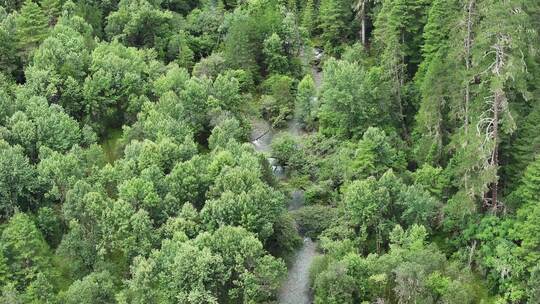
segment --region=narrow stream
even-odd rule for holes
[[[298,250],[293,258],[292,263],[289,269],[287,278],[283,284],[279,293],[278,300],[279,304],[308,304],[312,303],[312,296],[310,292],[309,272],[310,266],[313,260],[318,254],[316,250],[316,244],[308,237],[303,238],[303,245]],[[252,123],[251,141],[254,146],[256,151],[266,154],[274,175],[279,179],[285,178],[286,174],[284,168],[280,165],[276,159],[271,157],[271,145],[275,132],[270,124],[264,120],[257,120]],[[292,191],[288,207],[289,212],[301,208],[304,204],[304,191],[297,189]],[[284,131],[295,137],[303,136],[305,133],[302,129],[300,123],[295,119],[288,121],[286,129]],[[316,88],[319,88],[322,81],[322,73],[317,67],[313,66],[312,72]],[[322,50],[316,49],[315,56],[322,57]]]
[[[283,284],[279,294],[279,303],[284,304],[307,304],[311,303],[309,280],[309,269],[313,259],[317,254],[316,249],[316,245],[311,239],[306,237],[303,241],[303,245],[298,250],[292,260],[292,264],[288,271],[288,275],[286,280]],[[253,122],[251,135],[252,143],[257,151],[266,154],[274,174],[278,178],[286,177],[283,167],[278,164],[277,160],[268,156],[271,151],[271,144],[275,132],[271,127],[269,123],[263,120],[258,120]],[[288,207],[288,211],[293,211],[302,207],[304,203],[304,194],[302,190],[299,189],[292,191]],[[298,122],[294,120],[288,122],[286,132],[294,136],[301,136],[303,133]]]

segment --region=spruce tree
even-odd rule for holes
[[[17,45],[15,37],[16,30],[15,23],[15,14],[7,14],[3,7],[0,6],[0,65],[2,72],[6,74],[5,77],[17,70],[18,66],[17,61]]]
[[[540,154],[540,129],[537,124],[540,120],[540,104],[536,103],[532,108],[526,106],[525,111],[529,111],[526,116],[522,116],[517,125],[515,140],[507,142],[501,152],[509,154],[504,163],[504,168],[502,168],[503,180],[508,192],[514,190],[523,176],[523,174],[527,166],[533,161],[535,156]]]
[[[480,157],[484,159],[484,164],[479,171],[494,171],[494,175],[487,185],[484,203],[491,206],[492,210],[497,211],[501,205],[499,201],[499,186],[500,146],[503,136],[512,133],[515,129],[515,123],[510,108],[510,104],[516,101],[516,95],[526,100],[530,97],[527,81],[527,61],[523,59],[531,56],[528,47],[535,35],[531,35],[526,29],[531,20],[521,1],[505,1],[485,0],[479,6],[479,12],[483,16],[473,56],[473,62],[478,63],[477,72],[482,79],[481,90],[479,96],[476,120],[476,129],[482,131],[477,133],[480,143]]]
[[[306,75],[300,82],[298,86],[295,107],[295,116],[309,128],[314,127],[315,118],[316,118],[316,106],[317,99],[316,95],[317,93],[314,81],[312,75]]]
[[[54,26],[62,12],[62,1],[60,0],[42,0],[40,4],[45,14],[49,19],[49,24],[50,26]]]
[[[536,156],[536,160],[531,163],[527,168],[524,174],[523,178],[519,187],[516,191],[515,196],[519,199],[521,204],[532,204],[540,202],[540,156]]]
[[[428,20],[423,32],[424,42],[422,49],[423,60],[415,77],[415,82],[421,97],[419,110],[416,116],[415,135],[415,156],[418,162],[422,163],[427,162],[433,164],[439,163],[443,157],[443,142],[447,141],[448,135],[446,131],[449,122],[447,118],[448,106],[448,100],[450,93],[450,84],[452,83],[455,69],[451,69],[452,61],[446,60],[449,52],[450,42],[450,30],[455,27],[459,11],[457,1],[435,0],[432,5],[428,15]]]
[[[339,53],[339,48],[346,40],[350,32],[349,24],[352,17],[352,13],[349,1],[343,0],[321,0],[319,12],[319,27],[322,32],[321,37],[324,42],[325,51],[330,54],[334,55]]]
[[[289,69],[287,56],[284,54],[283,43],[280,37],[275,32],[264,41],[263,46],[263,53],[265,57],[265,61],[267,68],[269,74],[275,73],[280,74],[287,74]]]
[[[304,28],[308,31],[308,33],[312,34],[314,30],[317,23],[316,19],[317,17],[313,0],[307,0],[304,9],[303,8],[301,23]]]
[[[17,32],[16,32],[19,55],[22,57],[23,62],[28,62],[34,49],[38,47],[41,42],[47,37],[49,20],[38,5],[30,0],[26,0],[20,11],[20,12],[16,20]]]

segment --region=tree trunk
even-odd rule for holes
[[[398,101],[400,118],[403,130],[404,137],[407,142],[410,142],[409,132],[406,123],[406,119],[402,102],[402,97],[401,90],[404,85],[405,79],[404,81],[406,71],[405,70],[405,57],[403,52],[400,57],[400,63],[397,77],[398,79],[397,97]],[[405,36],[403,31],[401,34],[401,46],[405,45]]]
[[[366,46],[366,20],[365,5],[365,1],[362,2],[361,13],[361,42],[365,49]]]
[[[467,19],[467,31],[464,43],[465,51],[465,57],[466,77],[468,77],[471,66],[472,31],[473,23],[473,12],[475,0],[470,0],[466,7]],[[464,143],[467,147],[468,143],[469,121],[470,94],[470,79],[467,78],[465,85],[464,108],[464,123],[465,141]],[[468,173],[466,173],[464,177],[464,185],[467,190],[468,187]]]
[[[492,207],[494,212],[497,212],[498,206],[498,175],[497,171],[499,154],[498,150],[499,148],[498,138],[499,124],[499,116],[500,106],[501,102],[504,97],[504,94],[501,89],[496,91],[495,93],[493,105],[493,136],[495,143],[492,154],[492,158],[491,162],[494,167],[495,165],[496,175],[495,180],[493,183],[491,191],[492,191]]]
[[[503,85],[500,87],[494,89],[493,102],[492,108],[491,110],[493,115],[492,126],[492,136],[494,143],[490,164],[495,168],[495,179],[492,185],[491,194],[492,195],[491,199],[492,209],[495,214],[499,206],[498,197],[498,176],[499,154],[499,131],[500,113],[503,108],[503,104],[506,98]],[[510,39],[506,35],[499,34],[497,42],[492,48],[494,49],[496,54],[495,61],[492,67],[492,72],[496,78],[500,78],[505,65],[505,42]]]

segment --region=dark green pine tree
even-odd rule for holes
[[[63,1],[59,0],[42,0],[40,4],[45,14],[49,19],[49,24],[50,26],[54,26],[62,12],[62,5]]]
[[[349,0],[321,0],[319,12],[319,27],[322,32],[321,37],[324,43],[325,50],[328,54],[335,55],[339,53],[340,47],[347,39],[351,32],[350,29],[350,25],[352,18],[351,4]]]
[[[0,6],[0,68],[3,73],[8,76],[17,70],[18,66],[17,59],[17,46],[15,36],[16,29],[14,25],[14,14],[8,14],[2,6]]]
[[[450,32],[458,24],[455,20],[459,18],[459,11],[458,0],[434,0],[428,15],[428,21],[424,29],[424,42],[422,49],[423,60],[415,77],[415,82],[421,97],[419,110],[416,116],[416,123],[414,131],[415,139],[415,157],[419,163],[427,162],[433,164],[439,163],[443,157],[443,145],[448,135],[446,131],[448,122],[447,115],[448,99],[450,92],[450,85],[453,81],[453,70],[449,68],[453,61],[447,60],[450,46]]]
[[[19,55],[24,63],[28,62],[32,53],[47,36],[49,20],[40,7],[35,3],[30,0],[26,0],[20,11],[16,21],[17,32],[16,32],[18,49]]]
[[[312,0],[307,0],[304,8],[303,9],[301,21],[301,25],[307,30],[309,34],[312,34],[315,29],[317,22],[317,14],[315,10],[314,1]]]
[[[505,144],[501,149],[502,153],[508,154],[504,162],[504,166],[501,173],[506,190],[505,192],[508,193],[514,190],[523,176],[525,169],[534,159],[536,155],[540,155],[540,129],[537,124],[540,120],[540,103],[535,103],[532,108],[526,107],[524,111],[528,111],[527,115],[521,117],[516,129],[515,139],[504,143]]]
[[[417,70],[418,65],[421,60],[420,50],[422,43],[422,30],[426,22],[429,1],[425,0],[417,0],[413,1],[401,0],[384,0],[381,9],[375,20],[375,29],[374,33],[375,43],[375,47],[379,54],[378,58],[386,74],[386,79],[390,82],[394,99],[394,110],[397,114],[396,121],[400,122],[404,139],[409,137],[409,130],[407,118],[409,113],[414,107],[406,97],[405,86]]]
[[[526,204],[532,204],[540,202],[540,155],[536,155],[536,160],[531,163],[527,168],[524,174],[519,187],[513,194],[520,202],[519,203],[523,205]]]
[[[473,62],[479,64],[476,68],[481,81],[480,91],[476,101],[477,105],[474,118],[478,137],[481,143],[478,154],[484,158],[484,164],[479,171],[492,171],[494,175],[487,182],[484,198],[484,202],[491,206],[493,211],[497,211],[502,205],[499,200],[500,176],[499,170],[502,157],[500,149],[502,140],[515,131],[516,125],[511,111],[512,105],[524,100],[530,100],[528,67],[531,57],[536,54],[528,46],[536,41],[536,34],[528,32],[527,28],[532,22],[532,16],[525,10],[526,2],[521,0],[509,1],[484,0],[479,5],[479,12],[482,17],[473,55]]]

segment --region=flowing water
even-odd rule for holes
[[[314,257],[317,256],[316,245],[311,239],[306,237],[303,242],[302,246],[296,254],[294,258],[294,262],[289,270],[287,279],[282,286],[279,295],[279,304],[308,304],[312,303],[309,283],[309,269]]]
[[[303,241],[303,243],[293,258],[291,266],[289,267],[287,279],[283,284],[279,294],[279,303],[284,304],[307,304],[311,303],[309,280],[309,269],[313,259],[317,254],[316,249],[316,245],[311,239],[306,237]],[[271,152],[271,143],[275,132],[269,123],[263,120],[253,121],[251,137],[252,143],[257,151],[266,154],[274,174],[278,178],[285,178],[284,168],[280,165],[276,159],[269,156]],[[304,203],[304,192],[298,189],[293,191],[289,203],[288,210],[293,211],[302,207]],[[294,136],[302,136],[304,133],[297,121],[293,120],[288,122],[286,131]]]
[[[313,260],[318,254],[316,250],[316,245],[310,238],[305,237],[302,245],[296,253],[289,268],[287,278],[280,290],[278,298],[280,304],[308,304],[312,303],[312,299],[310,287],[309,274],[310,266]],[[255,120],[252,125],[251,141],[257,151],[267,155],[269,164],[271,165],[273,173],[278,179],[282,179],[286,177],[286,173],[283,167],[279,163],[277,159],[271,157],[271,145],[275,132],[270,123],[264,120]],[[291,192],[291,200],[289,201],[288,210],[293,211],[301,208],[304,204],[304,191],[297,189]],[[300,123],[295,119],[288,121],[286,129],[284,131],[296,137],[300,137],[305,135]],[[318,89],[322,81],[322,73],[318,67],[313,66],[312,71],[315,85]],[[322,50],[316,48],[315,55],[320,58],[322,55]],[[316,96],[314,102],[317,102]]]

